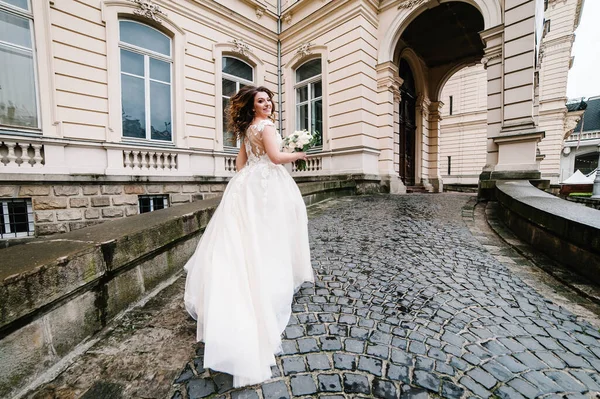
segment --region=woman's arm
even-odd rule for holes
[[[243,142],[242,142],[240,147],[241,147],[236,158],[236,170],[239,172],[245,165],[247,161],[246,147],[245,146]]]
[[[274,126],[267,125],[264,128],[262,135],[263,144],[266,152],[272,162],[276,164],[283,164],[296,161],[300,159],[306,159],[306,154],[302,152],[292,153],[285,153],[280,151],[276,138],[276,132]]]

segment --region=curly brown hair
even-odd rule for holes
[[[259,92],[263,92],[268,95],[272,103],[272,112],[270,118],[274,122],[275,106],[273,99],[274,93],[266,87],[262,86],[257,87],[253,86],[243,86],[230,100],[228,119],[228,125],[229,129],[234,135],[235,140],[239,140],[241,141],[245,138],[246,132],[251,123],[254,118],[254,101],[255,95]]]

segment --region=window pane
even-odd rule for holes
[[[29,231],[29,227],[27,210],[26,201],[15,201],[13,202],[8,202],[9,220],[11,233],[20,233]]]
[[[171,134],[171,86],[169,85],[155,82],[150,82],[151,122],[151,138],[155,140],[160,140],[171,141]]]
[[[121,74],[122,96],[122,112],[123,136],[129,137],[146,138],[145,128],[146,130],[145,119],[145,100],[144,79]]]
[[[150,58],[150,78],[153,79],[162,81],[167,83],[171,83],[171,65],[170,63]]]
[[[228,121],[228,109],[230,100],[226,98],[222,98],[223,110],[223,142],[224,146],[230,146],[235,147],[236,143],[233,137],[233,133],[229,132]]]
[[[599,155],[596,151],[595,153],[592,153],[579,156],[576,157],[574,166],[574,170],[579,170],[586,175],[591,173],[598,167]]]
[[[120,21],[120,40],[129,44],[133,45],[153,51],[171,57],[170,38],[155,29],[139,23],[131,21]]]
[[[315,76],[321,74],[321,59],[316,59],[307,62],[298,68],[296,72],[296,82],[300,82],[307,79]]]
[[[322,85],[321,81],[319,81],[312,84],[312,96],[313,98],[317,98],[322,96]]]
[[[236,82],[230,80],[224,79],[222,81],[222,89],[223,95],[229,97],[233,96],[236,92]]]
[[[240,60],[234,58],[228,57],[223,57],[222,61],[223,65],[222,71],[226,73],[249,81],[253,81],[253,70],[251,66],[244,62]]]
[[[297,129],[302,130],[308,130],[309,126],[308,121],[308,104],[304,104],[304,105],[297,106]]]
[[[149,197],[139,197],[139,212],[142,213],[151,212],[150,199]]]
[[[308,86],[303,86],[296,89],[297,95],[297,100],[296,98],[297,103],[299,103],[304,102],[308,100]]]
[[[0,47],[0,65],[4,66],[0,68],[0,124],[36,128],[38,127],[38,122],[33,57],[29,54]]]
[[[121,71],[124,72],[134,74],[140,76],[144,76],[144,56],[140,54],[121,49]]]
[[[29,20],[6,12],[0,11],[0,41],[4,41],[13,44],[31,49],[32,47],[31,39],[30,22]]]
[[[0,0],[0,3],[4,2],[26,10],[29,10],[28,0]]]
[[[160,197],[155,197],[153,198],[152,199],[153,204],[153,208],[156,212],[156,210],[164,209],[164,198]]]
[[[311,133],[316,134],[319,139],[316,145],[322,145],[322,135],[323,131],[322,114],[322,100],[320,99],[312,102],[311,111]]]

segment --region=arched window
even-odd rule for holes
[[[172,59],[171,40],[168,36],[149,26],[130,20],[121,20],[119,23],[121,79],[121,104],[123,136],[129,138],[166,141],[172,141]]]
[[[0,125],[14,126],[28,128],[39,128],[38,107],[33,39],[33,17],[29,0],[0,0]]]
[[[222,59],[222,95],[223,117],[223,146],[236,147],[240,145],[233,139],[233,133],[229,131],[227,120],[228,109],[230,98],[235,94],[243,87],[247,85],[252,85],[254,81],[254,69],[247,63],[239,59],[225,55]]]
[[[323,122],[322,101],[322,92],[321,59],[317,58],[306,62],[296,69],[295,89],[296,95],[296,128],[299,130],[307,130],[313,134],[317,134],[318,139],[317,146],[322,145]]]

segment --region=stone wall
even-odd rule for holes
[[[226,185],[226,181],[222,179],[200,183],[179,182],[159,183],[127,183],[117,182],[113,183],[103,182],[99,184],[89,183],[25,184],[4,185],[0,187],[0,198],[27,198],[32,200],[35,229],[35,234],[39,236],[72,231],[111,220],[139,214],[138,195],[168,195],[169,206],[174,206],[195,201],[213,198],[222,195]]]

